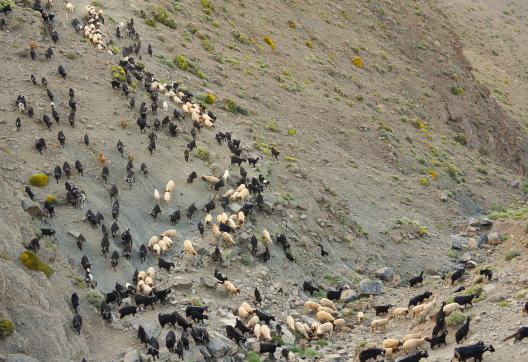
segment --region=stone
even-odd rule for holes
[[[206,344],[207,349],[213,357],[218,358],[233,354],[237,351],[237,346],[229,339],[225,336],[215,331],[210,331],[209,333],[210,341]]]
[[[346,355],[336,354],[326,354],[324,357],[324,361],[327,362],[342,362],[350,360],[348,359],[350,358]]]
[[[495,245],[496,244],[498,244],[502,242],[500,236],[498,232],[491,232],[487,234],[487,236],[488,242]]]
[[[448,192],[444,191],[440,194],[440,200],[444,202],[446,202],[448,200],[449,196]]]
[[[372,281],[367,279],[363,279],[358,285],[358,294],[361,295],[378,295],[383,293],[383,283],[380,281]]]
[[[78,238],[81,233],[77,231],[70,230],[66,232],[68,233],[67,234],[71,236],[76,239],[78,239]]]
[[[134,349],[126,354],[124,357],[123,362],[141,362],[141,358],[139,353],[138,351]]]
[[[5,360],[3,359],[0,361],[11,362],[38,362],[39,360],[35,358],[19,353],[15,353],[17,354],[8,354]]]
[[[489,242],[487,234],[482,234],[484,235],[479,235],[477,239],[477,244],[478,248],[482,248],[482,247]]]
[[[181,276],[175,276],[171,281],[171,286],[177,290],[184,290],[192,288],[193,284],[193,281],[189,278]]]
[[[470,238],[468,241],[468,248],[473,250],[478,248],[478,244],[476,239],[474,238]]]
[[[131,321],[131,326],[137,331],[140,325],[142,326],[149,337],[153,337],[158,338],[161,333],[161,327],[157,319],[147,318],[141,317],[137,317]]]
[[[282,338],[285,343],[291,345],[295,344],[295,337],[291,331],[287,328],[282,328]]]
[[[35,218],[41,218],[45,215],[39,203],[33,201],[29,199],[24,199],[22,202],[22,206],[23,210]]]
[[[383,267],[385,268],[378,269],[375,273],[376,277],[383,281],[389,281],[393,279],[394,275],[394,269],[390,267]]]
[[[216,278],[215,278],[212,276],[204,276],[200,277],[200,284],[208,288],[216,288],[217,282]]]
[[[453,249],[460,250],[467,247],[467,239],[459,235],[455,234],[451,235],[450,236],[451,242],[451,246]]]
[[[231,203],[228,205],[228,209],[233,213],[237,215],[240,210],[242,206],[240,204],[236,203]]]

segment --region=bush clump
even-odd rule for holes
[[[249,115],[249,111],[245,108],[236,104],[232,99],[226,98],[228,99],[224,99],[223,109],[228,112],[236,114]]]
[[[357,56],[356,56],[352,59],[352,63],[358,68],[362,68],[363,66],[363,61],[361,57]]]
[[[0,321],[0,339],[2,339],[11,335],[14,333],[15,327],[12,321],[4,319],[3,319],[1,320]]]
[[[182,55],[179,55],[174,58],[174,62],[177,67],[182,70],[186,71],[189,69],[189,65],[188,61],[186,57]]]
[[[39,187],[44,187],[48,185],[48,176],[45,174],[41,173],[37,173],[37,174],[32,175],[29,180],[29,184],[32,186]]]
[[[211,105],[212,104],[214,104],[216,99],[214,95],[212,93],[208,92],[205,96],[204,102]]]
[[[429,180],[427,178],[423,177],[421,178],[420,179],[420,184],[423,186],[428,186],[429,184]]]
[[[208,150],[202,147],[198,146],[194,154],[194,156],[202,160],[203,161],[209,161],[210,159],[210,155],[208,151]]]
[[[112,77],[115,79],[120,81],[121,82],[126,82],[126,74],[124,70],[121,66],[112,66],[111,70],[112,72]]]
[[[155,20],[160,23],[172,29],[176,29],[177,25],[176,22],[169,14],[164,8],[158,6],[158,7],[154,8],[152,12],[152,15]]]
[[[455,141],[460,144],[464,146],[468,145],[467,144],[467,139],[464,133],[457,133],[455,137],[454,138]]]
[[[256,352],[251,351],[247,353],[245,357],[247,362],[261,362],[261,358],[260,357]]]
[[[276,50],[276,46],[272,39],[268,36],[265,36],[263,39],[263,40],[271,49]]]
[[[40,258],[34,253],[30,251],[25,251],[21,253],[19,258],[22,264],[26,267],[31,270],[39,271],[45,274],[49,279],[53,273],[53,269],[48,265],[40,260]]]
[[[87,299],[90,305],[99,308],[101,304],[104,300],[104,298],[103,294],[99,291],[95,289],[92,289],[87,292]]]
[[[290,29],[295,30],[296,30],[296,24],[293,20],[289,20],[287,23]]]
[[[506,261],[510,261],[515,258],[520,256],[521,255],[520,251],[516,250],[511,250],[509,251],[508,251],[505,257],[505,258]]]
[[[173,62],[176,66],[182,70],[187,71],[197,76],[202,79],[207,79],[207,78],[206,74],[202,71],[198,65],[187,58],[183,55],[179,55],[174,58]]]
[[[144,20],[147,25],[153,28],[157,28],[157,26],[155,20],[150,18],[147,18]]]
[[[466,319],[466,315],[460,311],[458,310],[453,312],[448,316],[446,318],[446,322],[448,326],[454,327],[462,325],[465,321]]]
[[[451,88],[451,92],[452,94],[457,96],[462,94],[464,93],[464,89],[463,87],[455,86]]]
[[[50,204],[52,205],[56,203],[57,201],[56,197],[53,195],[47,195],[46,200],[45,198],[45,203]]]
[[[297,134],[297,133],[296,129],[288,129],[287,134],[291,136],[293,136]]]

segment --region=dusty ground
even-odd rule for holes
[[[79,290],[85,327],[81,338],[72,332],[69,298],[75,287],[68,276],[81,275],[80,257],[89,255],[100,291],[109,292],[116,282],[130,282],[133,270],[140,265],[137,252],[129,263],[122,259],[116,272],[99,253],[100,234],[82,221],[83,211],[57,206],[57,217],[46,224],[32,219],[19,208],[27,179],[35,171],[53,172],[53,166],[79,159],[86,169],[84,178],[73,172],[72,182],[88,193],[87,209],[102,211],[110,227],[111,205],[95,156],[102,151],[110,161],[110,182],[118,184],[121,204],[120,228],[131,228],[135,250],[150,237],[170,227],[168,213],[196,202],[199,209],[213,196],[202,180],[188,186],[184,181],[190,172],[221,175],[226,168],[238,176],[238,167],[229,167],[227,147],[216,144],[213,132],[231,130],[242,142],[246,154],[263,157],[257,171],[269,173],[272,186],[263,196],[275,205],[272,214],[258,212],[244,230],[250,234],[266,228],[274,235],[287,232],[297,263],[287,262],[281,249],[275,248],[269,263],[253,260],[243,243],[233,250],[223,271],[242,287],[242,295],[232,300],[203,284],[200,277],[211,276],[215,266],[205,258],[204,263],[184,271],[180,265],[170,276],[162,274],[162,285],[171,285],[178,275],[192,280],[192,288],[172,291],[175,302],[191,297],[206,302],[211,308],[210,328],[221,333],[226,310],[250,299],[255,285],[265,294],[265,307],[283,319],[290,313],[299,313],[306,296],[297,290],[307,278],[326,288],[344,282],[353,288],[380,267],[391,266],[405,280],[423,268],[431,276],[454,267],[448,255],[450,234],[469,217],[482,215],[494,208],[524,201],[521,187],[511,187],[522,178],[527,164],[523,65],[526,4],[519,1],[500,6],[493,2],[454,1],[436,5],[426,1],[331,2],[309,1],[273,2],[213,1],[214,10],[207,16],[198,0],[170,2],[110,1],[103,3],[107,19],[102,32],[120,48],[130,44],[129,39],[115,40],[115,24],[133,17],[143,42],[142,63],[161,80],[180,81],[196,94],[212,92],[218,101],[211,107],[219,119],[215,131],[203,130],[198,144],[210,152],[210,163],[194,157],[186,164],[182,153],[190,134],[174,139],[161,131],[154,156],[148,155],[146,138],[135,125],[137,111],[128,110],[128,100],[110,88],[111,68],[120,58],[97,50],[77,36],[69,24],[73,17],[82,18],[87,1],[75,2],[75,14],[67,14],[62,0],[53,7],[60,41],[53,46],[38,16],[20,8],[7,16],[7,28],[0,32],[2,81],[0,99],[3,233],[1,267],[6,293],[0,316],[15,321],[16,335],[2,341],[0,352],[26,354],[41,360],[117,360],[126,347],[142,348],[127,323],[103,328],[98,314],[85,300],[86,290]],[[499,341],[517,325],[519,300],[512,300],[517,291],[505,283],[526,257],[503,263],[509,240],[495,252],[482,256],[482,261],[496,265],[498,281],[489,284],[495,293],[511,300],[508,308],[499,308],[496,301],[477,305],[474,312],[482,317],[470,338],[494,343],[497,352],[487,360],[523,360],[525,349],[516,350]],[[38,273],[25,271],[16,258],[37,229],[48,225],[57,230],[57,244],[47,242],[39,254],[56,269],[55,277],[47,280]],[[195,226],[204,213],[199,211],[191,221],[183,217],[177,228],[183,237],[174,246],[169,257],[181,265],[181,243],[187,237],[198,247],[212,252],[210,229],[202,240]],[[358,342],[382,340],[361,327],[348,336],[337,336],[322,351],[347,351],[350,359]],[[61,126],[54,124],[50,133],[39,121],[43,112],[51,113],[44,87],[30,83],[30,74],[47,78],[61,116]],[[125,152],[133,155],[136,168],[144,161],[151,171],[148,179],[139,174],[131,192],[124,181],[126,160],[115,150],[118,138],[126,144]],[[153,188],[162,189],[169,178],[176,182],[177,190],[170,205],[162,205],[162,216],[154,222],[148,214],[154,205]],[[149,13],[156,5],[165,7],[178,24],[174,31],[158,23],[154,30],[139,17],[139,9]],[[23,115],[21,132],[13,126],[18,113],[13,100],[22,93],[35,108],[35,119]],[[180,53],[196,63],[206,75],[206,81],[175,67],[171,60]],[[410,291],[388,285],[379,300],[405,304]],[[78,105],[76,129],[67,124],[69,87],[74,88]],[[49,194],[65,195],[64,184],[51,181],[47,188],[36,190],[40,202]],[[248,116],[229,113],[222,106],[228,97],[249,110]],[[273,144],[282,152],[278,161],[262,153],[262,144]],[[69,231],[83,232],[89,242],[81,253]],[[40,156],[33,147],[35,136],[45,137],[49,148]],[[451,359],[453,344],[431,355],[439,361]],[[39,43],[38,59],[32,62],[26,50],[33,39]],[[60,128],[66,134],[66,146],[61,149],[55,136]],[[140,316],[154,321],[158,312],[175,308],[171,305]],[[69,74],[64,82],[55,71],[62,63]],[[48,63],[43,53],[51,44],[56,56]],[[408,331],[408,321],[394,326],[400,335]],[[321,243],[331,255],[322,259],[316,243]],[[274,51],[262,40],[268,35],[277,46]],[[136,108],[146,96],[139,85]],[[154,57],[146,55],[146,44],[152,44]],[[360,69],[352,63],[359,56],[364,64]],[[85,132],[91,137],[89,147],[82,142]],[[129,127],[123,130],[118,124],[127,119]],[[453,87],[464,88],[460,95],[453,94]],[[430,278],[426,287],[435,287],[436,279]],[[438,289],[443,299],[451,289]],[[157,262],[151,255],[144,268]],[[38,334],[44,338],[41,343],[32,343]],[[166,329],[159,339],[163,346]]]

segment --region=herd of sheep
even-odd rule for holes
[[[281,320],[267,311],[253,307],[244,300],[236,310],[236,325],[225,325],[225,334],[241,348],[247,349],[247,336],[253,336],[256,342],[255,349],[259,354],[268,354],[290,361],[304,358],[277,342],[286,328],[302,339],[331,338],[337,332],[345,333],[358,325],[363,325],[367,309],[374,309],[377,315],[387,315],[370,321],[370,333],[385,331],[391,322],[410,317],[417,318],[424,324],[434,319],[435,324],[430,337],[412,333],[399,338],[387,338],[380,345],[369,346],[358,352],[357,359],[364,362],[382,357],[392,359],[402,351],[404,355],[400,362],[418,361],[429,356],[423,345],[428,341],[432,349],[446,345],[447,329],[445,323],[446,316],[469,305],[478,295],[455,295],[453,303],[441,302],[428,290],[413,297],[405,307],[377,304],[371,298],[363,310],[358,311],[354,321],[343,315],[340,304],[345,287],[328,291],[325,298],[305,300],[303,312],[306,316],[313,315],[312,322],[289,315]],[[197,147],[198,136],[207,138],[207,132],[201,133],[204,128],[211,131],[218,125],[217,117],[202,104],[193,101],[194,95],[176,82],[160,82],[131,56],[141,56],[141,40],[132,20],[118,25],[115,39],[104,37],[104,12],[89,4],[83,19],[72,19],[71,26],[100,50],[107,49],[116,40],[127,39],[134,41],[130,47],[123,47],[123,57],[115,67],[117,74],[111,81],[112,88],[123,93],[130,109],[135,110],[136,98],[140,96],[140,90],[131,91],[132,79],[143,82],[145,98],[151,100],[150,113],[144,100],[140,105],[137,123],[141,134],[148,129],[148,151],[152,154],[156,151],[158,138],[164,134],[175,138],[190,125],[192,139],[184,150],[184,159],[188,162],[191,151]],[[214,136],[220,146],[225,142],[232,154],[229,160],[230,167],[221,175],[201,175],[200,179],[211,185],[208,200],[200,210],[193,202],[186,210],[187,219],[192,220],[195,212],[205,212],[196,224],[201,237],[206,233],[212,236],[214,249],[207,255],[217,266],[222,264],[222,249],[232,248],[238,244],[237,237],[244,228],[250,216],[254,222],[263,203],[265,192],[270,186],[270,181],[260,174],[250,177],[241,164],[245,162],[254,167],[260,158],[247,153],[230,132],[217,132]],[[149,306],[153,309],[157,303],[164,304],[172,289],[160,289],[156,279],[157,271],[153,265],[145,271],[136,270],[130,281],[123,285],[116,283],[115,289],[106,295],[100,307],[101,317],[111,323],[113,303],[119,305],[119,318],[132,317]],[[200,326],[209,316],[208,306],[187,306],[184,317],[176,311],[157,315],[162,328],[167,324],[180,329],[180,338],[171,330],[166,336],[166,348],[184,359],[189,346],[188,331],[196,344],[205,344],[210,340],[206,325]],[[176,262],[174,250],[183,238],[180,251],[183,258],[197,258],[198,254],[190,238],[184,238],[181,232],[172,228],[139,243],[137,250],[141,263],[157,260],[158,268],[170,273]],[[113,224],[110,230],[112,238],[122,242],[124,251],[113,250],[110,260],[111,266],[116,268],[122,255],[129,259],[135,254],[133,247],[134,232],[127,229],[120,234],[118,222],[120,211],[118,185],[112,184],[109,189],[112,205]],[[53,173],[57,183],[66,175],[66,196],[72,206],[84,209],[87,199],[87,194],[72,183],[70,166],[66,161],[62,168],[57,164]],[[262,227],[260,237],[252,235],[250,243],[251,251],[264,262],[269,261],[274,242],[270,232]],[[161,194],[157,188],[153,190],[154,206],[150,214],[155,221],[161,213],[160,203],[171,206],[174,190],[185,188],[169,179]],[[472,359],[479,362],[485,352],[494,352],[494,346],[479,342],[475,344],[454,348],[454,357],[461,361]],[[101,253],[105,258],[110,249],[109,235],[102,213],[88,210],[85,219],[94,228],[100,228],[102,233]],[[53,25],[53,2],[49,0],[44,9],[39,0],[35,0],[33,8],[40,12],[54,44],[59,41],[59,36]],[[159,357],[159,342],[139,326],[137,336],[153,359]],[[228,295],[239,296],[242,290],[216,268],[214,274],[218,283],[223,285]],[[82,318],[78,311],[81,301],[76,292],[70,297],[75,314],[71,323],[78,334],[82,332]],[[97,285],[88,256],[84,255],[81,261],[87,285],[94,289]],[[15,104],[22,114],[32,118],[34,114],[31,102],[19,94]],[[60,113],[53,101],[54,96],[49,88],[47,79],[42,78],[41,82],[50,98],[52,117],[60,128]],[[286,234],[276,235],[276,244],[281,246],[288,261],[295,261]],[[469,332],[470,320],[469,316],[455,334],[457,344],[464,340]],[[69,124],[74,128],[77,106],[73,89],[70,89],[70,107]],[[55,236],[55,230],[42,228],[42,235],[31,241],[28,248],[37,253],[40,247],[38,241],[41,236]],[[126,181],[131,189],[135,179],[133,157],[128,158]],[[110,179],[110,167],[101,154],[101,178],[106,184]],[[461,279],[467,271],[459,269],[450,274],[452,284]],[[53,218],[55,205],[52,201],[45,201],[44,207],[49,218]],[[43,136],[34,143],[39,153],[48,152]],[[178,224],[181,214],[178,208],[170,214],[170,222],[173,227]],[[302,289],[309,295],[320,290],[306,280]],[[423,283],[422,273],[408,281],[411,288]],[[256,286],[253,291],[253,301],[260,305],[264,299]],[[528,336],[528,329],[521,328],[514,336],[519,341]],[[492,270],[482,269],[478,281],[483,283],[483,277],[492,278]],[[49,116],[44,113],[41,121],[50,131],[53,126]],[[229,213],[229,205],[235,203],[242,204],[240,211]],[[78,159],[74,164],[80,176],[85,175],[82,164]],[[86,240],[81,233],[77,238],[77,245],[81,251]],[[187,178],[187,185],[191,185],[198,176],[194,170]],[[59,142],[63,147],[67,139],[61,129],[58,134]],[[36,45],[31,44],[29,51],[32,59],[37,58]],[[75,14],[75,6],[68,2],[65,9],[71,14]],[[22,120],[19,116],[15,123],[18,131],[24,128]],[[119,140],[116,147],[123,157],[124,142]],[[66,69],[61,65],[57,70],[62,78],[66,78]],[[140,169],[146,178],[150,175],[144,162]],[[51,46],[45,55],[49,61],[54,54]],[[9,5],[0,10],[7,16],[12,10]],[[158,118],[158,103],[164,116],[161,122]],[[26,192],[33,200],[35,193],[27,186]],[[272,156],[277,159],[280,152],[273,147]],[[239,176],[233,176],[233,165],[239,169]],[[32,84],[37,85],[36,77],[31,73]],[[85,134],[84,141],[89,145],[89,137]],[[148,45],[148,54],[152,55],[152,47]],[[2,19],[2,28],[9,25]],[[213,214],[218,207],[224,209]],[[130,301],[121,306],[125,298]]]

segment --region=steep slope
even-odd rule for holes
[[[422,269],[434,275],[450,265],[448,234],[469,216],[484,214],[492,204],[509,204],[523,199],[518,189],[511,188],[511,181],[525,174],[527,136],[522,132],[517,112],[505,112],[492,93],[475,79],[459,39],[443,12],[427,1],[330,2],[320,1],[213,1],[123,1],[93,2],[105,10],[104,38],[114,42],[109,48],[119,53],[133,41],[114,37],[116,25],[133,17],[142,40],[141,63],[161,81],[179,81],[196,95],[214,94],[217,102],[210,107],[218,116],[216,130],[202,130],[197,143],[210,154],[207,163],[192,155],[189,164],[183,160],[183,151],[189,139],[190,121],[182,124],[183,136],[173,139],[162,130],[153,157],[147,150],[148,139],[136,127],[137,107],[143,100],[151,104],[140,82],[135,84],[136,110],[129,110],[127,98],[110,88],[111,69],[121,57],[97,50],[72,29],[70,20],[84,16],[86,1],[75,3],[75,13],[66,13],[63,2],[52,7],[60,40],[53,45],[39,15],[21,8],[6,16],[7,26],[0,34],[4,90],[0,96],[4,208],[1,267],[12,293],[0,312],[15,322],[17,332],[2,345],[2,352],[27,354],[42,360],[114,360],[128,346],[141,347],[125,323],[100,330],[99,316],[86,302],[86,290],[80,290],[87,332],[77,339],[72,330],[68,298],[75,289],[67,275],[82,275],[80,257],[89,255],[100,291],[109,292],[116,282],[129,282],[134,268],[156,264],[154,255],[142,266],[136,256],[129,262],[122,259],[116,273],[100,254],[101,231],[91,229],[82,219],[87,209],[102,211],[109,227],[111,206],[106,188],[101,179],[97,155],[102,151],[109,160],[111,182],[119,186],[121,210],[120,229],[131,228],[135,250],[151,236],[170,227],[168,214],[178,208],[183,211],[194,201],[200,209],[213,195],[202,180],[188,186],[185,181],[190,172],[221,175],[226,168],[237,178],[239,168],[229,165],[229,149],[216,143],[213,133],[228,130],[241,140],[245,155],[261,156],[257,170],[245,165],[252,176],[261,171],[271,179],[271,190],[263,193],[270,213],[257,212],[239,236],[240,246],[226,251],[225,272],[244,288],[241,296],[232,301],[205,286],[201,279],[212,275],[215,266],[207,258],[198,266],[185,269],[180,260],[181,243],[185,237],[209,254],[213,250],[210,230],[202,240],[195,227],[203,212],[176,225],[182,236],[169,255],[179,265],[174,275],[161,274],[161,286],[174,286],[176,276],[191,279],[193,287],[173,290],[173,302],[192,297],[211,305],[211,328],[220,331],[225,310],[251,298],[254,285],[273,298],[265,306],[283,318],[303,301],[297,290],[307,278],[328,289],[342,282],[352,287],[382,266],[393,266],[404,279]],[[25,182],[34,171],[52,172],[54,166],[79,159],[85,167],[85,177],[73,175],[72,182],[87,192],[87,206],[83,211],[65,206],[57,207],[57,217],[47,221],[30,220],[20,209]],[[40,226],[56,228],[58,242],[43,244],[41,257],[55,268],[55,276],[48,280],[39,274],[24,270],[17,257]],[[279,247],[274,248],[270,262],[264,264],[249,254],[247,245],[250,234],[259,235],[264,227],[275,236],[287,233],[297,263],[288,263]],[[48,132],[40,121],[43,113],[51,113],[44,87],[30,83],[30,74],[47,77],[61,115],[61,125]],[[117,140],[122,139],[137,168],[144,161],[151,170],[148,179],[138,173],[131,191],[124,181],[126,161],[116,151]],[[169,206],[162,205],[162,217],[154,222],[148,214],[154,205],[152,189],[162,189],[168,179],[174,179],[178,189]],[[73,87],[78,104],[76,129],[67,126],[68,89]],[[14,100],[22,93],[36,109],[34,119],[19,115]],[[64,199],[63,180],[36,193],[40,202],[50,193]],[[67,231],[83,232],[89,242],[81,252]],[[153,20],[160,10],[177,24],[175,30]],[[35,338],[51,328],[60,341],[36,343]],[[35,137],[45,137],[49,148],[40,156],[33,147]],[[32,40],[39,44],[37,61],[30,60],[27,49]],[[67,144],[62,149],[55,137],[60,128],[66,133]],[[56,54],[48,63],[42,54],[51,44]],[[63,81],[56,71],[59,64],[65,65],[69,75]],[[13,123],[18,115],[22,118],[23,127],[18,133]],[[270,156],[271,144],[280,151],[279,161]],[[322,259],[317,243],[331,254]],[[85,132],[90,136],[90,146],[81,142]],[[141,317],[155,321],[157,311]],[[147,43],[153,45],[153,57],[146,53]],[[119,242],[113,242],[111,249],[122,250]],[[24,296],[24,289],[35,292],[30,298]],[[291,296],[278,291],[293,290]],[[120,128],[123,119],[129,127]]]

